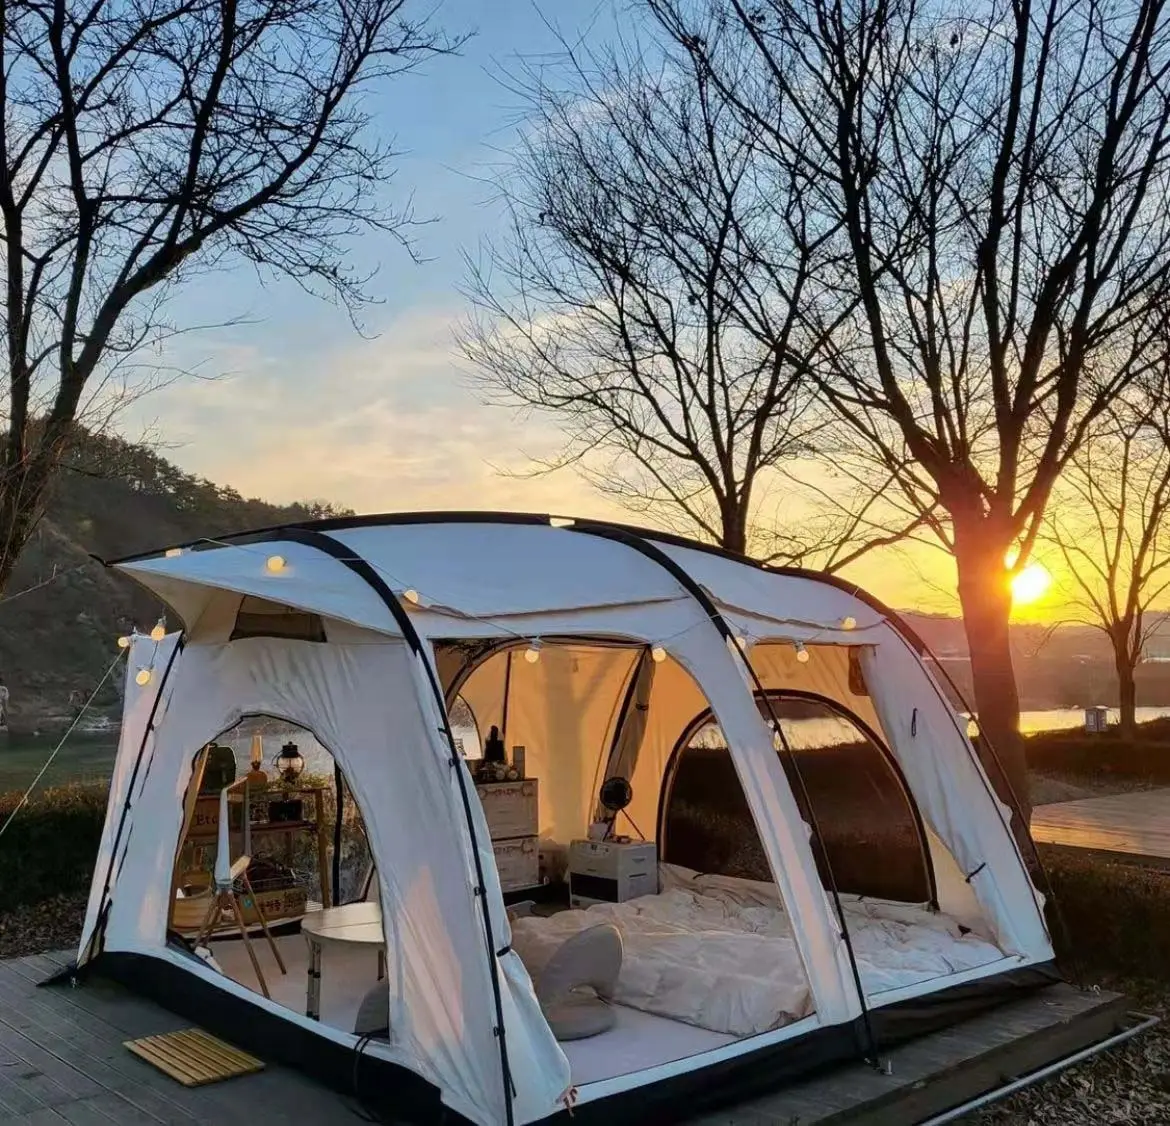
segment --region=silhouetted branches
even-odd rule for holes
[[[357,308],[366,297],[365,279],[344,260],[352,236],[374,229],[401,236],[411,216],[388,205],[384,188],[393,170],[393,151],[371,132],[361,93],[456,45],[408,16],[406,0],[71,0],[28,0],[5,7],[0,39],[0,212],[4,280],[3,321],[9,373],[4,401],[6,441],[0,461],[0,586],[37,518],[45,483],[66,447],[80,411],[106,409],[94,392],[120,363],[173,328],[163,315],[170,292],[197,272],[239,261],[292,278],[305,288]]]

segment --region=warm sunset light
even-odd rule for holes
[[[1025,605],[1035,602],[1045,594],[1051,585],[1052,577],[1048,570],[1041,564],[1033,562],[1024,567],[1011,581],[1011,587],[1014,604]]]

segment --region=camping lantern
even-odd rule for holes
[[[290,741],[282,746],[275,764],[282,780],[287,785],[294,785],[304,769],[305,763],[296,744]]]
[[[285,787],[294,787],[306,764],[296,744],[290,741],[283,745],[273,763],[281,781]],[[283,800],[273,800],[268,803],[268,817],[270,822],[281,824],[301,821],[303,817],[303,801],[298,798],[290,798],[286,792]]]

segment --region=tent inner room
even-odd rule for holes
[[[451,712],[457,710],[480,752],[465,754],[485,816],[512,929],[512,947],[525,964],[549,1023],[570,1060],[577,1085],[616,1076],[749,1039],[764,1043],[798,1035],[817,1023],[807,967],[808,948],[781,893],[757,826],[768,819],[757,792],[753,805],[699,684],[664,648],[610,640],[546,637],[538,642],[452,641],[436,644],[437,665]],[[763,690],[756,701],[774,736],[782,775],[807,825],[829,909],[843,911],[868,1004],[899,1000],[919,986],[997,962],[1004,957],[950,854],[920,813],[881,733],[855,647],[760,643],[748,654]],[[938,881],[948,881],[948,907],[959,906],[958,916],[938,910]],[[605,1006],[584,1012],[597,994]]]
[[[665,648],[615,639],[545,638],[540,641],[439,641],[434,650],[456,747],[467,763],[509,917],[513,948],[528,972],[540,1009],[569,1060],[575,1085],[615,1078],[748,1041],[762,1045],[801,1035],[819,1023],[809,961],[824,954],[775,879],[786,844],[766,843],[759,826],[775,826],[781,789],[796,801],[834,926],[847,930],[867,1005],[914,996],[916,987],[970,973],[1005,957],[954,860],[919,810],[881,732],[856,647],[759,643],[750,650],[758,708],[774,736],[777,770],[744,778],[698,682]],[[276,718],[251,716],[192,754],[169,923],[212,968],[284,1007],[347,1033],[392,1039],[396,997],[395,919],[382,920],[376,873],[359,804],[329,751],[308,731]]]
[[[309,732],[286,720],[258,716],[246,718],[195,753],[184,802],[183,826],[176,858],[168,929],[188,942],[213,968],[286,1007],[351,1032],[364,999],[386,975],[373,865],[360,808],[329,751]],[[305,939],[325,906],[353,904],[355,913],[367,909],[369,941],[346,943],[343,958],[331,958],[327,974],[312,966],[313,945]]]

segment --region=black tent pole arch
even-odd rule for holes
[[[421,638],[398,599],[373,566],[349,546],[332,537],[311,529],[287,528],[266,536],[267,540],[287,540],[318,550],[342,563],[367,584],[387,607],[413,655],[422,662],[442,724],[441,730],[450,753],[450,764],[455,769],[472,849],[472,857],[476,880],[475,897],[479,900],[494,1004],[494,1035],[499,1045],[506,1126],[514,1126],[514,1088],[508,1059],[502,997],[497,962],[498,953],[486,897],[486,884],[468,791],[461,767],[461,761],[448,718],[444,695],[431,663],[426,656]]]
[[[611,540],[631,548],[666,570],[699,605],[732,651],[737,654],[755,686],[755,691],[766,697],[765,690],[747,656],[739,647],[731,630],[717,608],[703,589],[680,565],[656,545],[636,535],[610,525],[579,521],[564,530]],[[824,857],[830,888],[857,995],[868,1058],[875,1067],[879,1066],[879,1053],[855,953],[838,887],[828,860],[824,841],[795,757],[770,702],[766,701],[773,728],[784,752],[789,757],[800,785],[809,814],[810,828]]]

